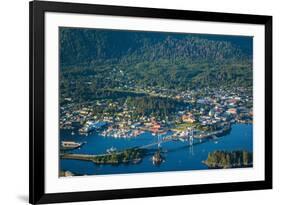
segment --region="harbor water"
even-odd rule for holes
[[[205,140],[197,144],[192,145],[188,142],[176,141],[171,141],[161,144],[161,149],[165,159],[161,164],[157,165],[153,164],[151,155],[145,156],[140,163],[136,164],[103,165],[98,165],[88,161],[64,159],[60,159],[60,170],[69,171],[78,175],[94,175],[115,174],[136,173],[151,172],[174,171],[201,170],[209,168],[201,162],[207,158],[209,152],[217,150],[233,151],[234,150],[245,150],[251,152],[253,151],[253,128],[252,124],[233,124],[230,133],[218,138]],[[121,138],[105,137],[94,133],[87,136],[78,134],[78,133],[71,134],[71,131],[60,130],[60,140],[65,141],[86,142],[83,146],[78,149],[67,151],[71,153],[88,154],[102,154],[112,147],[118,150],[123,150],[128,148],[137,147],[157,142],[157,137],[148,132],[142,134],[136,137],[128,138]],[[157,150],[157,145],[148,148]],[[171,134],[170,132],[165,135]]]

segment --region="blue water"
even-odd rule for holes
[[[162,150],[164,151],[165,161],[157,166],[153,165],[151,158],[151,155],[145,157],[140,164],[104,165],[97,165],[91,162],[76,160],[60,160],[60,166],[61,170],[67,170],[80,175],[110,174],[131,173],[150,172],[173,171],[200,170],[208,168],[201,162],[207,158],[209,152],[216,150],[225,150],[229,151],[234,150],[246,150],[252,152],[253,150],[253,133],[251,124],[236,124],[233,125],[230,133],[215,140],[209,140],[202,143],[190,146],[188,142],[172,141],[162,144]],[[137,137],[129,139],[118,139],[100,136],[96,134],[88,135],[90,136],[76,135],[71,135],[70,132],[65,131],[61,131],[61,140],[71,140],[79,142],[87,142],[80,149],[72,150],[71,153],[96,154],[105,153],[107,148],[114,147],[120,150],[127,148],[149,144],[153,142],[157,142],[157,137],[153,136],[149,133],[145,133]],[[153,147],[149,149],[156,149],[157,145]]]

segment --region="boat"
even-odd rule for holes
[[[117,151],[117,149],[113,147],[110,148],[105,151],[108,153],[112,153]]]
[[[61,144],[62,149],[75,149],[80,147],[84,144],[82,143],[72,141],[62,141]]]

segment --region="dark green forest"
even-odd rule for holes
[[[138,87],[146,87],[150,86],[171,89],[183,90],[204,87],[211,87],[224,86],[228,87],[239,86],[243,86],[247,87],[252,86],[252,37],[246,37],[222,36],[213,35],[183,34],[156,32],[123,31],[115,30],[69,28],[61,28],[59,29],[60,39],[60,83],[61,97],[72,97],[80,101],[91,100],[104,97],[115,98],[121,95],[130,97],[131,93],[123,93],[123,90],[127,91],[127,88]],[[118,88],[118,93],[113,92],[112,89]]]
[[[146,97],[137,97],[135,98],[129,97],[126,102],[129,107],[133,107],[135,108],[135,112],[137,115],[144,116],[152,115],[156,117],[164,118],[170,114],[168,113],[171,113],[186,108],[187,104],[183,102],[166,98],[156,97],[144,96]]]
[[[249,152],[245,151],[233,151],[227,152],[229,151],[215,151],[213,152],[208,154],[208,157],[204,162],[208,167],[213,168],[228,168],[243,167],[247,167],[252,166],[253,162],[253,154]]]

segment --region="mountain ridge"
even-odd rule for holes
[[[139,86],[155,86],[167,88],[188,89],[192,88],[209,86],[213,87],[218,86],[252,86],[252,52],[248,51],[252,49],[252,37],[238,37],[191,34],[186,34],[155,32],[125,31],[117,30],[90,29],[72,28],[60,28],[60,60],[61,80],[66,85],[66,81],[79,82],[77,81],[91,82],[95,89],[99,89],[121,87],[132,84]]]
[[[188,59],[193,62],[195,61],[206,60],[220,62],[228,60],[250,60],[251,56],[236,45],[228,41],[209,40],[201,37],[204,35],[171,33],[151,32],[143,32],[111,30],[107,30],[64,28],[60,28],[60,57],[62,66],[76,65],[98,61],[111,59],[115,61],[133,58],[136,60],[140,59],[141,61],[145,60],[152,61],[160,59],[174,59],[179,57]]]

